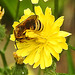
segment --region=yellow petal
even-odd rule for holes
[[[17,41],[16,43],[19,50],[20,49],[21,49],[29,47],[29,44],[24,43],[26,42],[22,43]]]
[[[52,8],[47,7],[45,11],[45,15],[47,16],[52,14],[51,9]]]
[[[40,57],[40,55],[41,47],[38,47],[37,50],[36,54],[34,58],[34,61],[35,63],[39,61]]]
[[[19,21],[20,23],[25,20],[30,16],[28,15],[23,15]]]
[[[0,12],[1,10],[1,5],[0,7]]]
[[[32,12],[30,12],[32,11],[28,8],[24,10],[24,14],[19,21],[20,23],[28,18],[30,16],[35,14]]]
[[[23,62],[26,64],[29,62],[29,58],[27,56]]]
[[[31,0],[32,4],[37,4],[39,0]]]
[[[11,26],[14,28],[20,23],[15,21],[13,25]]]
[[[50,52],[48,57],[46,54],[46,52],[44,52],[44,54],[45,66],[47,67],[51,66],[52,62],[52,58]]]
[[[44,51],[47,57],[51,56],[50,55],[50,50],[47,49],[45,45],[44,47]]]
[[[43,49],[41,52],[40,61],[40,65],[41,69],[45,69],[45,63],[44,58]]]
[[[68,50],[68,46],[67,43],[59,43],[61,47],[65,50]]]
[[[22,56],[20,55],[22,54],[24,50],[17,50],[16,53],[18,56]]]
[[[44,21],[46,23],[44,27],[46,28],[46,30],[50,32],[51,31],[52,26],[55,20],[55,17],[52,15],[45,16],[45,18],[44,19],[46,20]],[[46,21],[46,22],[45,21]]]
[[[33,67],[34,68],[38,67],[40,63],[40,60],[34,64]]]
[[[57,34],[60,30],[60,27],[55,27],[51,26],[50,33],[51,34],[47,34],[51,36],[52,36]]]
[[[29,63],[31,66],[34,62],[34,59],[36,51],[35,49],[34,51],[33,51],[25,58],[24,62],[25,64]]]
[[[32,11],[28,8],[24,10],[24,14],[27,15],[29,15],[31,12]]]
[[[32,55],[31,56],[29,62],[30,65],[33,65],[34,63],[34,61],[35,53]]]
[[[52,35],[52,26],[54,22],[55,18],[53,15],[47,15],[49,16],[45,16],[39,20],[43,21],[41,22],[45,24],[43,24],[44,26],[44,27],[41,33],[39,33],[45,37],[46,36]],[[56,29],[53,29],[53,31],[54,33]]]
[[[15,41],[15,37],[14,34],[11,34],[10,36],[10,40]]]
[[[42,10],[40,6],[35,6],[35,9],[34,7],[36,15],[41,16],[41,14],[43,14]]]
[[[20,54],[23,58],[24,57],[26,56],[34,50],[38,48],[38,45],[36,43],[32,42],[26,43],[28,42],[23,42],[25,43],[18,43],[17,46],[19,50],[24,51]],[[17,52],[17,54],[18,54],[18,53]]]
[[[49,16],[48,14],[48,18],[46,15],[47,19],[47,21],[50,26],[52,26],[55,20],[55,17],[52,15]]]
[[[59,59],[59,54],[52,48],[48,45],[47,47],[46,45],[47,49],[49,49],[51,54],[59,61],[60,57]]]
[[[72,35],[72,34],[64,31],[60,31],[59,34],[59,36],[66,37]]]
[[[57,19],[54,23],[53,27],[58,27],[56,26],[61,27],[62,25],[64,20],[64,16],[61,16],[61,17]]]
[[[58,43],[54,44],[53,44],[50,42],[47,44],[52,48],[58,53],[61,53],[62,52],[62,48]]]
[[[34,10],[35,8],[35,14],[39,16],[39,19],[43,25],[45,24],[46,20],[45,19],[45,15],[44,15],[42,10],[40,6],[35,6]]]
[[[55,37],[53,40],[57,42],[64,42],[65,44],[66,40],[64,37]]]
[[[21,49],[16,51],[17,54],[22,56],[23,57],[27,56],[27,54],[28,56],[31,51],[27,51],[26,49]]]
[[[40,59],[40,53],[36,53],[34,60],[35,63],[39,61],[38,60]]]

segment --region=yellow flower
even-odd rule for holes
[[[37,4],[39,1],[40,0],[31,0],[32,4]],[[44,0],[46,2],[49,0]]]
[[[2,11],[1,10],[1,5],[0,7],[0,20],[1,20],[4,14],[4,7]]]
[[[66,50],[68,49],[68,45],[67,45],[65,37],[70,36],[68,35],[72,35],[69,33],[64,31],[60,31],[60,27],[62,26],[64,20],[64,16],[59,17],[55,22],[55,17],[52,15],[51,8],[49,8],[47,7],[45,11],[45,13],[44,15],[40,6],[35,6],[35,14],[32,12],[30,11],[32,10],[28,9],[24,10],[24,14],[19,21],[20,22],[14,22],[13,27],[14,29],[16,25],[17,27],[17,25],[28,17],[32,15],[34,15],[36,14],[37,15],[39,16],[39,19],[41,23],[43,26],[43,30],[39,32],[29,31],[31,32],[26,32],[26,34],[25,35],[31,38],[34,38],[29,40],[25,39],[24,38],[25,42],[21,42],[17,41],[17,44],[16,44],[18,48],[17,52],[16,50],[17,55],[24,57],[25,57],[24,61],[23,61],[26,65],[28,62],[31,66],[32,64],[34,69],[35,68],[39,66],[40,64],[41,69],[45,69],[43,68],[51,66],[52,62],[52,56],[53,56],[59,61],[60,58],[59,55],[62,51],[63,49]],[[15,41],[15,37],[13,33],[11,36],[11,40]]]

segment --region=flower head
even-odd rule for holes
[[[13,54],[15,60],[17,64],[23,64],[23,62],[24,58],[22,56],[18,56],[15,51]]]
[[[30,38],[34,38],[32,39],[26,39],[22,40],[25,42],[21,42],[17,40],[16,44],[18,48],[17,52],[16,50],[17,55],[24,57],[25,57],[24,61],[23,61],[25,64],[30,63],[28,64],[33,65],[34,68],[38,67],[40,64],[41,69],[45,69],[43,68],[51,66],[52,62],[52,56],[53,56],[59,61],[60,58],[59,55],[62,51],[63,49],[66,50],[68,49],[68,45],[67,45],[65,37],[70,36],[68,35],[72,35],[69,33],[64,31],[60,31],[60,27],[62,26],[64,20],[64,16],[59,17],[55,22],[55,17],[52,15],[51,8],[49,8],[47,7],[45,11],[45,13],[44,15],[40,6],[35,6],[35,14],[33,12],[32,13],[30,9],[28,9],[24,10],[24,16],[22,16],[20,20],[18,21],[20,22],[14,22],[13,26],[14,30],[16,26],[27,18],[32,15],[34,15],[36,14],[37,15],[40,17],[38,18],[43,26],[43,29],[40,31],[31,30],[26,32],[25,36]],[[14,32],[11,36],[11,40],[15,41],[15,35]]]
[[[37,4],[39,1],[40,0],[31,0],[32,4]],[[49,0],[44,0],[44,2],[47,2]]]
[[[0,8],[0,20],[1,20],[4,14],[4,7],[2,11],[1,9],[1,5]]]

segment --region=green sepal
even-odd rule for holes
[[[28,75],[28,71],[25,65],[23,64],[14,64],[16,65],[12,67],[12,72],[11,70],[12,74],[13,75]]]
[[[4,36],[5,38],[5,34],[6,28],[5,30],[5,25],[1,25],[0,23],[0,41],[3,40]]]
[[[45,68],[44,73],[44,75],[56,75],[56,71],[55,73],[56,68],[56,64],[53,60],[52,66]]]

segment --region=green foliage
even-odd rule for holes
[[[75,74],[71,74],[59,73],[55,74],[58,75],[75,75]]]
[[[18,18],[18,19],[23,15],[24,11],[24,9],[30,8],[33,12],[33,5],[32,6],[31,0],[22,0],[24,1],[20,2],[19,7],[17,8],[18,4],[18,1],[20,0],[0,0],[0,4],[5,10],[5,15],[7,12],[7,15],[9,15],[10,12],[11,16],[9,16],[10,17],[12,17],[15,21],[16,19],[14,18]],[[12,75],[28,75],[28,71],[26,67],[25,68],[24,64],[21,65],[15,64],[14,68],[13,66],[11,71],[12,73]],[[74,75],[75,75],[75,74],[71,74],[74,73],[75,73],[74,70],[73,61],[72,63],[72,58],[70,50],[71,49],[75,50],[75,48],[70,45],[69,46],[69,50],[67,52],[68,65],[69,69],[68,67],[70,75]],[[52,11],[53,13],[55,8],[54,4],[54,0],[49,0],[45,3],[43,0],[39,0],[39,3],[35,5],[34,6],[38,6],[38,5],[42,7],[44,13],[46,7],[48,6],[49,7],[53,10]],[[60,73],[56,73],[55,71],[56,67],[56,63],[54,61],[52,65],[52,66],[45,69],[44,71],[44,75],[69,75],[69,74]],[[0,75],[11,75],[9,74],[10,70],[8,68],[7,70],[7,65],[5,57],[5,54],[1,54],[4,64],[3,62],[4,66],[4,68],[2,69],[0,69]],[[59,14],[59,13],[62,13],[64,8],[63,6],[65,1],[63,0],[59,0],[58,7],[58,12],[56,12],[57,10],[57,8],[55,12],[58,16]],[[3,39],[5,35],[5,26],[4,25],[0,25],[0,41],[3,40]],[[5,51],[8,45],[9,41],[9,36],[7,40],[7,41],[3,49],[3,51]],[[7,21],[12,21],[10,19]],[[6,19],[8,19],[8,17],[7,17]],[[17,9],[18,9],[18,13],[17,10]],[[17,17],[16,15],[17,14]],[[63,14],[60,14],[61,15]]]
[[[5,37],[5,30],[6,32],[5,27],[5,26],[0,24],[0,41],[4,39],[3,38]]]
[[[74,48],[73,46],[69,44],[70,45],[68,45],[70,49],[75,50],[75,46]]]
[[[0,75],[11,75],[11,72],[9,68],[8,67],[6,68],[0,68]]]
[[[23,64],[19,65],[21,64],[14,64],[16,65],[12,67],[12,72],[11,70],[12,74],[13,75],[28,75],[28,71],[25,65]]]
[[[49,67],[44,70],[44,75],[56,75],[56,71],[55,73],[56,68],[56,64],[53,60],[52,66]]]
[[[5,10],[7,13],[10,13],[14,20],[16,16],[17,4],[18,4],[18,0],[0,0],[0,4],[4,7],[2,8],[5,8]],[[31,2],[31,0],[22,0],[24,1],[20,2],[19,13],[18,14],[18,18],[19,18],[23,15],[24,11],[24,9],[30,8],[33,12],[33,6]],[[55,8],[54,7],[54,0],[49,0],[46,2],[42,1],[44,0],[39,0],[39,3],[37,4],[35,4],[35,6],[39,6],[38,5],[42,7],[44,13],[46,7],[50,7],[52,10],[53,13]],[[61,9],[62,11],[64,2],[63,0],[59,0],[59,14]],[[7,12],[7,11],[8,11],[9,12]],[[10,14],[8,14],[8,15],[9,15]]]
[[[60,73],[55,74],[58,75],[68,75],[70,74]]]
[[[67,51],[67,55],[68,67],[68,73],[71,74],[75,73],[75,71],[73,61],[71,51],[71,47],[69,46]],[[67,38],[67,42],[69,45],[70,36]]]

